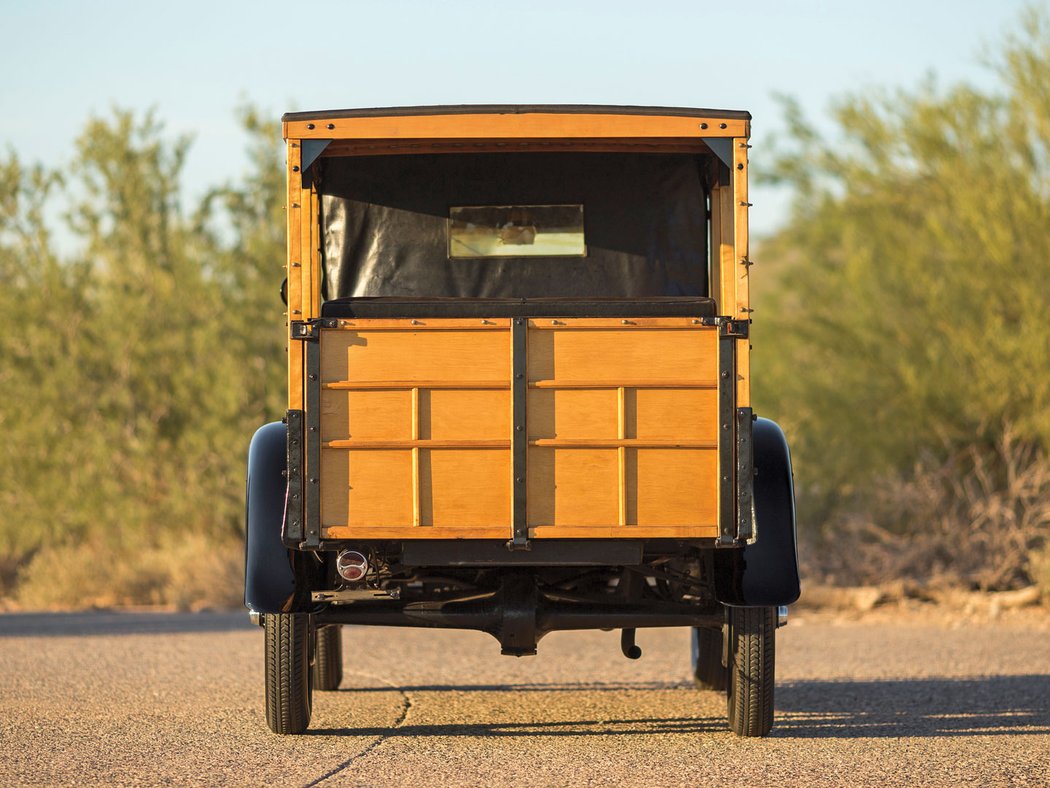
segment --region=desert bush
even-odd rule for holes
[[[72,163],[26,167],[12,154],[0,163],[0,305],[10,322],[0,338],[0,417],[8,449],[0,455],[0,593],[30,607],[160,604],[186,608],[213,603],[235,603],[243,561],[242,527],[245,452],[256,426],[282,413],[284,328],[278,292],[283,270],[283,189],[279,127],[245,113],[252,168],[240,184],[217,188],[191,210],[184,207],[182,167],[190,140],[169,138],[155,117],[121,111],[87,122]],[[68,205],[68,219],[56,228],[49,218]]]
[[[1050,595],[1043,560],[1050,541],[1050,456],[1035,442],[1021,440],[1012,426],[1006,425],[994,447],[969,445],[949,455],[947,461],[930,453],[921,458],[909,472],[877,480],[872,495],[864,497],[863,504],[846,508],[811,548],[810,575],[832,582],[879,584],[901,579],[930,588],[951,586],[996,592],[1040,583]]]
[[[791,219],[755,255],[772,273],[755,298],[755,408],[782,421],[792,442],[801,525],[819,571],[881,579],[899,573],[939,582],[956,581],[982,588],[1010,587],[1033,579],[1032,555],[1046,531],[1039,496],[1045,494],[1046,453],[1050,446],[1050,268],[1050,105],[1045,88],[1050,82],[1050,17],[1032,10],[992,58],[1000,86],[990,91],[964,85],[941,88],[931,78],[916,88],[844,96],[833,107],[838,133],[823,139],[789,102],[786,137],[765,173],[793,191]],[[854,544],[865,561],[851,557]]]

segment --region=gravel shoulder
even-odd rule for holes
[[[866,615],[802,611],[778,636],[777,721],[773,736],[764,740],[739,740],[726,730],[724,697],[692,688],[688,675],[687,630],[640,631],[643,658],[635,663],[620,657],[617,633],[555,633],[542,640],[538,657],[505,659],[489,636],[469,632],[343,628],[346,678],[341,691],[315,694],[312,730],[305,737],[275,737],[266,730],[262,698],[262,631],[249,625],[244,614],[81,613],[0,615],[0,784],[189,784],[412,785],[584,785],[803,784],[807,785],[980,784],[1046,785],[1050,780],[1050,618],[1043,609],[1015,611],[992,620],[879,608]]]

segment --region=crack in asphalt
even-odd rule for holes
[[[312,788],[342,773],[354,763],[372,752],[388,739],[391,738],[391,734],[387,733],[378,737],[362,750],[339,764],[321,776],[306,784],[304,788]],[[358,672],[349,672],[348,675],[358,676],[382,683],[393,689],[401,695],[400,713],[388,730],[392,731],[400,727],[404,724],[413,705],[412,697],[398,685],[380,676]]]

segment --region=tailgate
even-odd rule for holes
[[[520,543],[527,538],[707,538],[719,535],[719,348],[732,353],[732,343],[719,343],[719,329],[695,317],[595,318],[492,318],[354,319],[329,321],[308,353],[317,369],[305,421],[321,435],[306,463],[320,471],[319,519],[321,539],[513,538]]]

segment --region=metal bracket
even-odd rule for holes
[[[301,142],[301,168],[304,172],[309,169],[330,144],[332,139],[303,139]]]
[[[736,410],[736,458],[737,538],[742,541],[750,541],[755,539],[753,509],[754,474],[753,439],[753,427],[754,415],[751,407],[743,407]]]
[[[706,317],[701,319],[702,325],[706,326],[717,327],[719,330],[719,336],[732,338],[745,339],[749,338],[750,319],[736,319],[728,317]]]
[[[320,422],[320,342],[314,341],[306,345],[306,363],[307,379],[305,383],[305,392],[306,404],[304,442],[305,458],[304,500],[305,506],[303,540],[301,546],[307,549],[317,549],[320,545],[320,469],[321,447]]]
[[[527,515],[527,474],[528,452],[527,403],[528,384],[527,373],[527,342],[528,322],[526,318],[514,318],[511,324],[512,342],[512,523],[513,532],[512,538],[507,544],[508,549],[514,551],[530,549]]]
[[[316,318],[309,320],[294,320],[289,322],[290,334],[290,339],[294,340],[309,341],[318,339],[320,329],[325,328],[338,328],[338,319],[334,318]]]
[[[286,415],[287,435],[287,457],[286,466],[287,488],[282,538],[285,544],[291,547],[298,546],[303,537],[303,481],[302,477],[303,457],[303,410],[289,410]]]
[[[397,600],[401,596],[399,588],[384,589],[361,588],[357,589],[348,589],[311,591],[311,602],[329,602],[334,604],[349,603],[357,601],[366,601],[380,599],[390,599]]]
[[[702,141],[721,162],[728,168],[732,169],[733,165],[733,158],[732,139],[725,137],[702,137]]]
[[[736,398],[735,343],[733,336],[722,332],[720,324],[720,334],[718,346],[718,428],[719,510],[718,514],[719,532],[715,547],[729,547],[737,545],[737,530],[736,515],[737,493],[735,460],[736,448],[736,423],[735,402]]]

